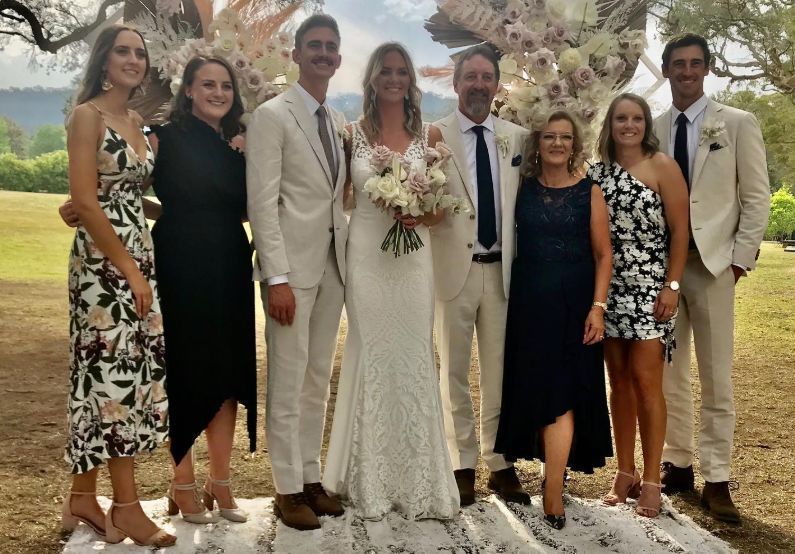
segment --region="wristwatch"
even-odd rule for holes
[[[671,289],[672,291],[677,292],[679,291],[680,287],[680,285],[678,281],[674,280],[670,281],[665,281],[663,287],[667,287]]]

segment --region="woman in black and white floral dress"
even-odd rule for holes
[[[96,39],[79,95],[68,125],[69,180],[73,206],[79,220],[70,255],[69,277],[71,357],[68,411],[69,435],[65,456],[73,474],[72,490],[63,503],[63,526],[70,530],[82,521],[108,542],[118,543],[128,536],[137,544],[160,547],[173,546],[177,538],[160,529],[140,508],[134,477],[134,456],[154,449],[168,439],[168,405],[165,388],[164,347],[162,320],[157,299],[152,239],[147,227],[142,206],[142,186],[153,167],[153,156],[141,128],[141,117],[126,108],[127,102],[149,71],[148,55],[141,33],[128,27],[115,25],[105,28]],[[105,515],[95,500],[98,467],[107,462],[110,471],[114,503]]]
[[[678,299],[678,283],[682,275],[687,254],[688,232],[688,196],[685,182],[678,165],[673,159],[659,151],[659,142],[653,134],[651,112],[642,97],[623,93],[611,103],[599,137],[599,151],[602,162],[590,167],[589,176],[602,188],[608,208],[613,252],[613,273],[609,291],[606,318],[605,356],[611,385],[610,402],[619,468],[611,490],[603,499],[611,506],[640,495],[636,511],[641,515],[654,518],[660,511],[660,464],[665,434],[666,416],[665,400],[662,393],[662,374],[665,359],[669,361],[673,343],[673,330]],[[634,452],[636,423],[640,429],[644,468],[642,482],[634,463]]]

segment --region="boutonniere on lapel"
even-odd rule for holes
[[[703,123],[700,132],[700,144],[708,140],[712,140],[717,138],[725,132],[725,121],[719,120],[712,118],[707,118]],[[722,144],[716,148],[712,148],[718,143],[714,143],[710,145],[710,151],[722,148]]]
[[[510,138],[506,135],[499,134],[495,136],[496,144],[500,153],[501,157],[504,158],[508,155],[508,152],[510,144]]]

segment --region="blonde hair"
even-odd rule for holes
[[[381,72],[385,55],[391,52],[397,52],[402,56],[406,64],[410,78],[408,96],[404,101],[404,127],[413,138],[420,138],[422,134],[421,98],[422,94],[416,84],[416,75],[412,60],[404,46],[396,42],[387,42],[377,47],[368,61],[363,82],[363,103],[361,127],[369,141],[375,141],[380,135],[381,123],[376,100],[375,82]]]
[[[582,167],[587,157],[584,148],[582,133],[578,124],[573,116],[567,111],[560,110],[552,112],[547,118],[540,130],[534,130],[528,139],[525,147],[524,160],[521,169],[522,176],[538,176],[541,172],[540,145],[540,138],[548,124],[555,121],[564,120],[570,122],[574,139],[572,145],[572,154],[568,163],[568,170],[570,174],[575,174],[577,170]]]

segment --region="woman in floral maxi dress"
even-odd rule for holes
[[[125,26],[110,26],[100,33],[92,50],[82,88],[68,125],[69,179],[74,208],[80,219],[70,255],[69,283],[70,295],[70,387],[68,413],[69,436],[65,457],[74,475],[72,489],[63,504],[63,525],[70,530],[82,521],[108,542],[119,542],[129,536],[137,545],[172,546],[177,541],[148,518],[139,505],[134,476],[134,457],[140,452],[151,451],[168,438],[168,419],[163,352],[162,320],[156,295],[152,243],[142,209],[142,187],[153,166],[152,155],[142,131],[140,116],[126,109],[126,104],[149,70],[149,60],[141,34]],[[113,507],[104,515],[95,498],[98,466],[108,461],[114,496]]]

